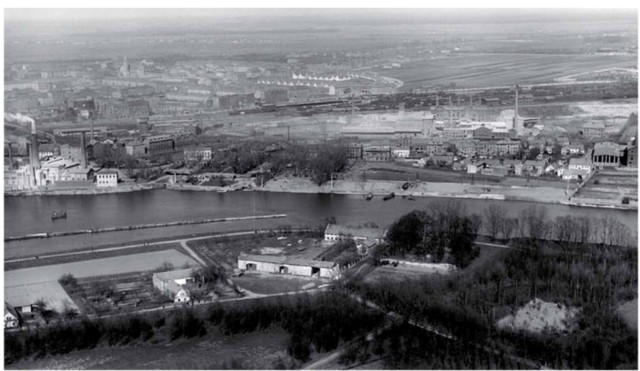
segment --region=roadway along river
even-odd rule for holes
[[[304,194],[260,192],[237,192],[222,194],[214,192],[197,192],[162,190],[151,190],[127,193],[79,196],[5,197],[5,237],[56,231],[67,231],[92,228],[168,222],[181,220],[274,214],[288,214],[286,218],[266,220],[218,223],[118,232],[30,240],[5,243],[5,258],[9,258],[88,247],[199,233],[219,232],[233,230],[276,227],[281,225],[308,226],[317,226],[330,216],[335,216],[339,222],[356,225],[371,221],[384,227],[409,210],[425,208],[434,198],[417,198],[411,201],[398,197],[389,201],[382,201],[379,196],[370,201],[364,200],[362,196],[348,195]],[[631,228],[632,232],[637,233],[637,212],[602,209],[583,208],[546,204],[550,216],[587,214],[595,216],[612,215]],[[468,211],[481,214],[490,205],[496,202],[509,208],[510,214],[514,216],[532,203],[513,201],[500,201],[461,199]],[[56,210],[67,210],[67,219],[51,220],[51,213]]]

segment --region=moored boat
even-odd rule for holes
[[[395,192],[394,194],[393,192],[383,197],[383,200],[386,201],[391,199],[395,197]]]
[[[61,219],[66,219],[67,215],[66,211],[62,211],[58,212],[59,211],[53,211],[51,217],[52,220]]]

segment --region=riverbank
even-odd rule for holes
[[[131,184],[123,185],[113,188],[84,188],[62,189],[43,189],[19,191],[5,191],[5,196],[48,196],[71,195],[97,195],[101,194],[124,193],[165,188],[165,184],[151,183],[146,183],[142,184]]]
[[[31,239],[35,239],[68,236],[83,234],[90,234],[111,232],[126,231],[155,228],[189,225],[202,224],[219,223],[232,221],[255,220],[265,219],[284,218],[288,215],[284,214],[274,214],[272,215],[264,215],[222,218],[207,219],[189,220],[161,223],[134,225],[115,227],[111,227],[97,228],[85,230],[66,231],[31,234],[5,238],[5,242],[18,241]]]
[[[301,193],[321,193],[363,195],[372,194],[376,197],[384,196],[393,192],[396,196],[461,198],[472,199],[500,200],[560,204],[569,206],[592,207],[627,210],[637,210],[637,205],[583,203],[569,200],[564,189],[549,187],[531,187],[488,185],[477,185],[465,183],[428,183],[424,182],[412,183],[408,190],[403,190],[402,185],[406,182],[398,181],[370,181],[340,180],[326,183],[320,186],[306,178],[279,178],[268,181],[263,187],[254,189],[258,191]]]
[[[382,197],[393,192],[396,196],[415,197],[437,197],[450,198],[532,202],[580,207],[601,208],[623,210],[638,210],[637,204],[624,205],[611,203],[607,200],[597,200],[598,202],[583,202],[578,199],[570,200],[563,188],[538,186],[530,187],[443,182],[413,182],[411,187],[406,190],[401,189],[404,181],[381,180],[369,181],[347,180],[338,180],[318,185],[307,178],[285,177],[279,177],[268,181],[261,187],[255,183],[254,179],[246,179],[225,187],[182,184],[159,183],[151,183],[122,186],[117,188],[22,191],[4,193],[9,196],[44,196],[67,195],[90,195],[132,192],[155,189],[168,189],[182,191],[216,192],[221,193],[240,191],[256,191],[263,192],[365,195],[372,194],[376,197]]]

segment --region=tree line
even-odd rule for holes
[[[464,341],[492,344],[498,349],[512,349],[522,356],[535,359],[550,367],[567,368],[613,368],[623,365],[635,368],[637,363],[637,335],[629,329],[615,313],[621,304],[637,297],[637,249],[617,245],[581,243],[574,238],[585,231],[577,228],[567,237],[559,241],[534,239],[546,236],[539,232],[550,225],[542,210],[532,207],[522,212],[522,227],[527,237],[517,241],[517,248],[499,250],[483,265],[447,276],[430,277],[409,282],[385,281],[374,283],[353,279],[346,286],[349,291],[355,291],[388,310],[394,311],[418,322],[422,321],[454,335]],[[534,298],[562,304],[579,309],[579,318],[568,334],[550,332],[537,335],[498,328],[495,321],[512,313]],[[615,223],[606,222],[604,226],[615,232]],[[601,229],[600,238],[612,232],[603,233]]]
[[[307,294],[289,297],[268,298],[250,302],[218,303],[201,307],[178,309],[167,312],[159,312],[90,320],[85,317],[77,320],[34,329],[5,333],[5,365],[11,364],[21,359],[64,354],[77,350],[101,347],[135,345],[167,337],[170,341],[204,336],[214,327],[218,327],[224,335],[232,335],[266,330],[278,325],[291,335],[287,351],[291,357],[300,362],[306,362],[313,351],[324,352],[334,350],[341,344],[377,327],[382,323],[384,315],[352,300],[347,294],[336,292],[327,292],[314,295]]]
[[[482,218],[477,214],[467,215],[464,205],[458,201],[442,200],[431,201],[425,210],[415,210],[401,217],[389,227],[386,238],[389,246],[379,249],[377,254],[402,255],[412,254],[422,257],[429,257],[438,262],[443,261],[447,248],[449,248],[452,262],[461,267],[466,267],[477,255],[477,251],[473,247],[473,242],[482,224]]]

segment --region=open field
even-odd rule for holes
[[[125,347],[100,348],[77,351],[65,355],[20,361],[10,365],[6,369],[222,369],[226,368],[235,369],[271,369],[279,357],[288,364],[290,358],[286,351],[289,335],[281,328],[271,328],[265,331],[229,336],[225,336],[218,332],[211,332],[202,338],[191,339],[159,344],[148,344]]]
[[[52,309],[60,313],[67,307],[71,309],[78,309],[78,307],[58,282],[54,281],[40,282],[14,286],[5,286],[5,300],[11,304],[23,304],[27,305],[42,300]]]
[[[58,311],[69,305],[74,308],[76,307],[71,298],[57,281],[64,274],[71,274],[78,278],[112,275],[135,272],[150,271],[168,262],[175,267],[182,267],[186,265],[197,266],[196,262],[189,257],[173,249],[166,250],[82,261],[77,262],[19,269],[5,272],[5,289],[7,293],[6,299],[10,304],[19,306],[32,304],[39,299],[44,299],[47,304]]]
[[[255,273],[246,273],[240,277],[235,277],[231,280],[242,288],[258,294],[273,294],[298,291],[303,290],[304,285],[306,290],[315,288],[323,282],[317,279],[304,278],[293,276],[281,276],[273,274],[265,274]],[[310,287],[312,283],[314,287]]]
[[[400,282],[417,280],[431,274],[417,269],[412,269],[405,266],[399,266],[395,267],[391,265],[386,265],[377,267],[365,276],[364,281],[368,283],[373,283],[388,280]]]
[[[9,262],[5,262],[5,271],[56,264],[68,263],[73,262],[104,258],[141,253],[167,250],[174,249],[183,254],[187,254],[179,243],[151,244],[143,244],[129,248],[125,248],[119,249],[115,248],[107,251],[93,251],[77,252],[73,254],[34,259]]]
[[[401,89],[407,91],[420,86],[447,85],[455,83],[457,87],[482,87],[551,82],[555,79],[570,74],[579,73],[614,67],[637,67],[637,58],[630,56],[594,56],[575,54],[570,55],[538,54],[470,54],[464,53],[442,58],[428,59],[406,63],[400,69],[376,71],[385,75],[401,80],[406,83]]]
[[[97,276],[110,275],[133,272],[140,272],[152,270],[160,266],[165,263],[169,263],[176,267],[182,267],[186,265],[193,266],[197,266],[197,263],[191,258],[173,249],[167,250],[136,254],[77,262],[22,269],[5,272],[5,285],[15,286],[50,281],[56,281],[63,275],[68,273],[73,275],[78,278]]]

